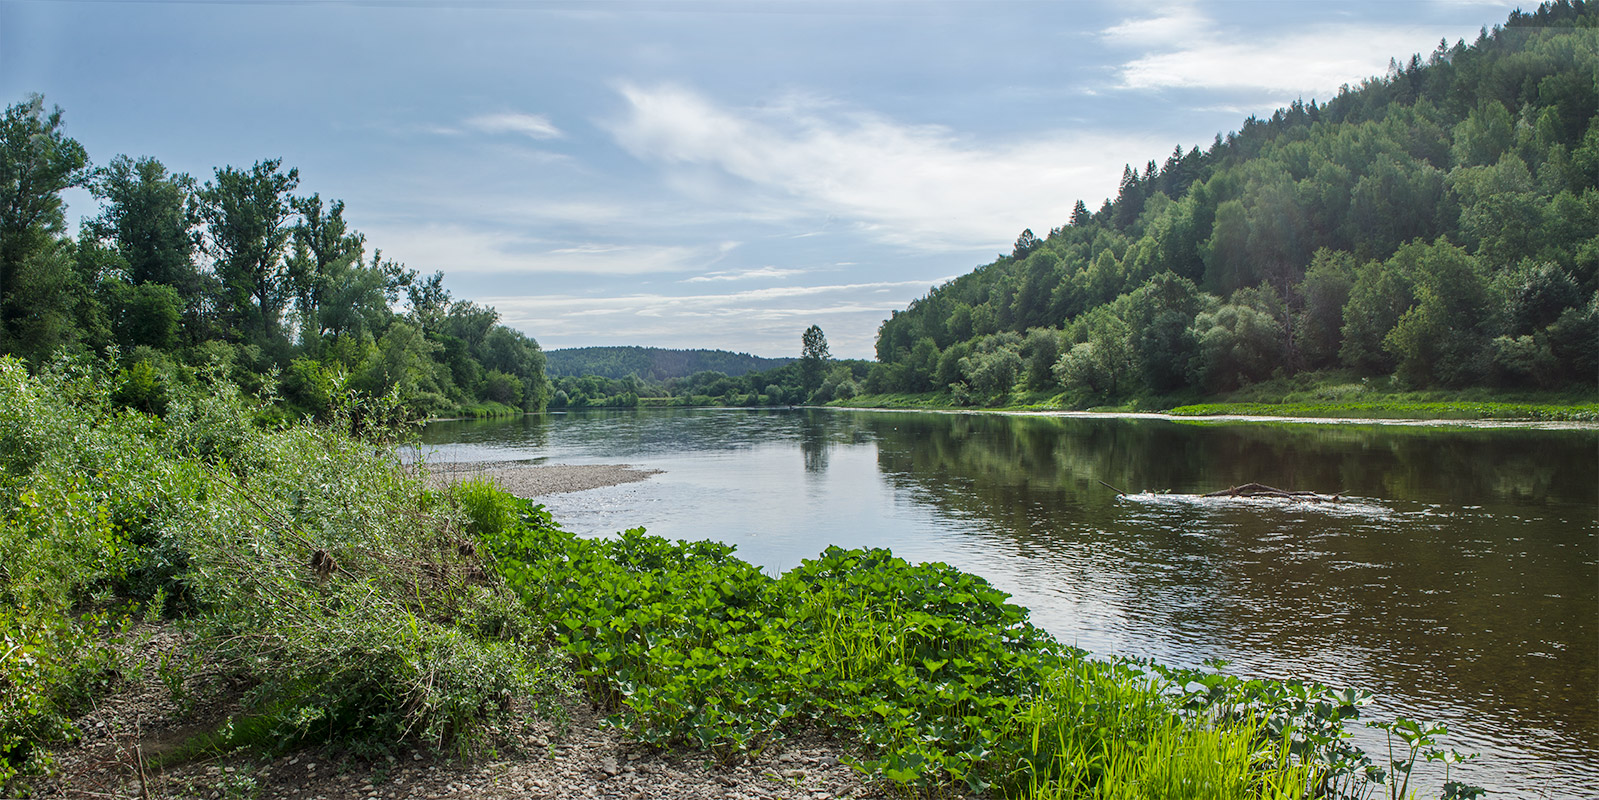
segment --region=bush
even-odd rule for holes
[[[197,673],[251,685],[240,726],[211,740],[225,746],[332,738],[390,745],[407,740],[471,751],[512,707],[563,696],[569,681],[544,638],[519,611],[517,601],[477,557],[473,529],[493,522],[487,513],[503,496],[467,486],[459,497],[431,493],[400,463],[383,422],[384,399],[337,397],[329,426],[300,423],[272,430],[257,423],[260,407],[224,381],[172,399],[165,421],[114,406],[105,373],[68,364],[31,379],[15,360],[0,358],[0,638],[0,747],[9,771],[33,758],[22,744],[70,735],[69,713],[106,662],[92,616],[73,616],[93,604],[120,597],[148,601],[148,609],[188,614],[198,637],[170,681],[178,692],[196,691]]]

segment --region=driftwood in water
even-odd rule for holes
[[[1326,495],[1308,491],[1289,491],[1257,483],[1248,483],[1223,490],[1199,495],[1203,497],[1267,497],[1314,502],[1338,502],[1341,498],[1342,492]]]

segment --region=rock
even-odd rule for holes
[[[620,769],[614,756],[606,755],[601,757],[599,764],[599,769],[608,776],[613,777],[620,773]]]

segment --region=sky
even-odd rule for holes
[[[118,155],[149,156],[204,181],[219,167],[275,158],[300,171],[300,192],[346,201],[346,218],[376,249],[424,275],[440,270],[454,298],[489,305],[547,349],[599,345],[717,348],[768,356],[798,356],[802,331],[819,324],[837,357],[870,358],[880,322],[935,286],[1008,252],[1024,227],[1043,237],[1082,198],[1092,210],[1115,192],[1124,167],[1200,145],[1296,99],[1322,100],[1446,39],[1471,41],[1519,5],[1496,2],[1055,2],[1047,0],[508,0],[0,1],[0,96],[8,106],[35,92],[65,110],[66,130],[102,166]],[[76,189],[67,196],[72,221],[99,213],[91,195]]]

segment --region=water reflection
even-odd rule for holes
[[[1219,656],[1248,674],[1307,677],[1377,690],[1392,711],[1447,720],[1465,746],[1489,753],[1472,778],[1521,796],[1578,796],[1599,782],[1599,461],[1595,431],[1483,430],[1330,425],[1183,424],[1160,420],[878,412],[705,410],[685,412],[606,412],[429,427],[425,437],[438,457],[632,463],[667,470],[647,483],[551,498],[552,510],[574,527],[595,534],[640,524],[669,537],[721,539],[738,545],[743,556],[774,569],[788,568],[829,544],[888,546],[913,560],[940,560],[985,575],[1034,611],[1035,620],[1063,639],[1089,648],[1191,664]],[[1335,507],[1256,501],[1197,501],[1184,496],[1251,481],[1348,495]],[[1101,482],[1132,492],[1174,492],[1120,497]]]

